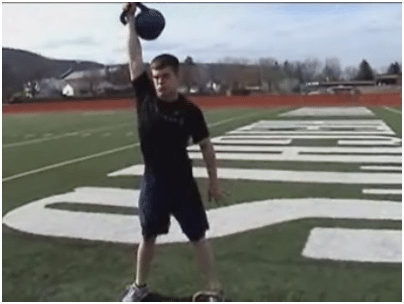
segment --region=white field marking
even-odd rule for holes
[[[30,138],[35,137],[35,134],[29,133],[31,134],[27,134],[23,137],[26,138]]]
[[[112,192],[98,188],[75,189],[77,190],[68,193],[52,196],[32,202],[8,212],[3,218],[3,224],[20,231],[34,234],[58,237],[63,237],[124,243],[139,243],[141,239],[141,229],[139,223],[139,217],[135,215],[109,214],[90,212],[80,212],[54,209],[47,206],[59,203],[104,204],[114,206],[135,206],[139,193],[134,190],[128,190],[116,189]],[[308,199],[272,199],[242,203],[225,207],[209,210],[207,212],[211,228],[208,232],[208,237],[220,237],[290,221],[307,218],[359,219],[380,220],[394,220],[398,221],[402,219],[402,210],[399,202],[352,199],[306,198]],[[159,237],[158,243],[187,242],[177,222],[173,219],[169,234]]]
[[[310,232],[307,242],[303,250],[302,255],[309,258],[322,259],[328,259],[342,261],[374,262],[401,263],[402,259],[402,231],[398,230],[379,229],[381,230],[367,229],[328,228],[313,228]]]
[[[88,156],[82,157],[67,161],[52,165],[43,167],[35,170],[33,170],[18,174],[5,178],[2,179],[2,182],[6,182],[12,180],[22,177],[45,171],[52,169],[57,168],[71,164],[76,163],[94,158],[102,156],[111,154],[139,146],[139,143],[129,145],[110,150],[94,154]]]
[[[397,171],[401,172],[402,170],[402,166],[360,166],[360,170],[378,171]]]
[[[114,114],[118,111],[112,110],[107,110],[99,111],[101,110],[97,110],[95,111],[87,112],[83,112],[82,114],[83,116],[98,115],[109,115]]]
[[[22,177],[41,172],[56,168],[75,163],[102,156],[112,154],[118,152],[135,147],[140,145],[140,143],[136,143],[130,145],[121,147],[114,149],[106,151],[75,159],[48,166],[22,173],[18,174],[8,177],[2,179],[2,182],[6,182],[12,180]],[[214,123],[215,127],[216,126],[222,123],[224,120]],[[213,124],[208,124],[208,127],[211,127]],[[75,135],[79,134],[79,132],[75,132]],[[241,118],[241,116],[237,117],[234,118]],[[227,122],[230,119],[226,119]],[[88,131],[87,129],[86,131],[82,131],[84,132]],[[4,149],[4,144],[3,147]]]
[[[367,136],[363,135],[268,135],[243,134],[237,135],[233,135],[229,135],[219,136],[212,139],[218,141],[225,142],[229,139],[234,140],[251,140],[253,139],[257,141],[260,140],[274,140],[279,139],[277,140],[298,139],[356,139],[373,140],[388,141],[388,140],[397,142],[401,142],[401,138],[394,137],[390,136],[383,136],[371,135]]]
[[[255,161],[288,161],[311,162],[320,162],[343,163],[402,163],[402,155],[393,156],[395,155],[339,155],[335,154],[331,155],[321,154],[295,154],[292,149],[281,154],[257,153],[234,153],[216,152],[216,159],[223,160]],[[191,159],[203,159],[202,153],[194,152],[189,152],[188,154]]]
[[[272,134],[291,135],[306,134],[325,135],[330,134],[330,135],[334,134],[347,135],[385,135],[383,134],[389,135],[393,135],[396,133],[395,132],[391,130],[377,131],[379,130],[373,131],[360,131],[356,130],[350,131],[325,130],[310,130],[306,128],[304,130],[284,131],[279,130],[273,131],[265,131],[267,135],[268,134]],[[242,136],[244,135],[233,135],[234,133],[230,137]],[[249,134],[254,132],[255,131],[250,131]],[[243,133],[245,134],[245,130]],[[255,135],[253,136],[257,136],[259,135]]]
[[[250,129],[255,127],[259,122],[255,122],[257,123],[253,123],[249,125],[245,126],[243,126],[234,130],[234,131],[239,130],[241,131],[246,130],[250,130]]]
[[[257,144],[278,145],[289,145],[292,141],[292,139],[280,139],[282,138],[277,139],[259,140],[260,141],[254,140],[226,140],[226,137],[217,137],[212,139],[211,140],[212,143],[225,144],[223,143],[232,144]]]
[[[44,137],[50,137],[54,134],[52,133],[47,133],[42,136]]]
[[[373,119],[371,120],[302,120],[276,120],[274,121],[262,120],[256,123],[239,128],[229,132],[227,134],[259,133],[266,134],[270,134],[275,131],[271,129],[282,129],[286,128],[291,129],[309,129],[316,130],[327,129],[325,130],[334,129],[342,129],[346,128],[362,130],[366,129],[377,130],[383,130],[392,131],[390,127],[382,120]]]
[[[104,137],[108,137],[112,134],[109,132],[107,132],[101,135]]]
[[[15,118],[19,119],[17,118],[25,119],[27,118],[40,116],[40,114],[38,113],[12,113],[14,114],[9,114],[8,115],[7,114],[8,118],[10,117]]]
[[[58,139],[70,136],[74,136],[85,133],[92,132],[96,132],[100,131],[113,129],[123,127],[121,126],[133,125],[133,123],[125,123],[114,126],[104,127],[98,128],[88,129],[81,131],[72,132],[66,133],[63,134],[50,137],[46,137],[42,138],[19,142],[6,144],[3,145],[2,148],[7,148],[26,145],[29,144],[40,143],[45,141]]]
[[[280,114],[279,116],[374,116],[374,113],[365,107],[304,107],[299,109]]]
[[[128,132],[124,135],[128,136],[128,137],[133,135],[134,134],[131,130],[131,132]]]
[[[284,147],[268,146],[243,146],[221,145],[214,145],[214,150],[218,152],[228,151],[231,152],[280,152],[280,153],[284,152],[290,154],[296,155],[300,153],[329,153],[372,154],[391,154],[393,153],[398,154],[402,154],[402,147],[358,147],[331,147],[291,146]],[[192,145],[187,148],[188,151],[200,151],[200,145]]]
[[[388,130],[391,130],[389,126],[382,120],[378,119],[366,120],[347,120],[342,120],[261,120],[253,124],[249,125],[236,129],[230,133],[245,131],[266,131],[267,128],[306,128],[310,127],[331,128],[374,128],[372,129],[380,128]]]
[[[386,137],[385,140],[365,140],[367,139],[359,140],[350,140],[352,139],[346,140],[338,140],[337,144],[339,145],[354,146],[386,146],[386,145],[390,146],[394,146],[401,145],[402,140],[398,138]]]
[[[218,178],[222,179],[239,180],[266,181],[294,182],[311,183],[325,183],[348,184],[401,184],[402,180],[402,173],[382,173],[350,172],[306,171],[279,170],[261,169],[249,169],[227,168],[218,168],[217,170]],[[122,176],[142,176],[144,172],[144,165],[138,164],[115,172],[109,173],[107,177]],[[196,178],[208,178],[207,170],[203,167],[193,167],[193,176]]]
[[[84,133],[80,136],[85,137],[87,137],[91,135],[91,133]]]
[[[395,109],[393,109],[389,107],[386,106],[383,108],[390,111],[401,115],[402,113],[403,112]]]
[[[316,124],[321,125],[358,125],[356,126],[370,125],[374,126],[375,125],[386,124],[382,119],[325,119],[303,120],[292,120],[286,119],[288,120],[261,120],[254,123],[248,126],[244,126],[243,128],[252,127],[250,126],[259,127],[270,125],[277,125],[281,124],[288,125],[293,125],[304,126]]]
[[[364,194],[384,195],[401,195],[402,193],[402,189],[363,189],[362,192]]]
[[[345,126],[341,125],[337,126],[322,126],[318,125],[298,126],[275,125],[273,126],[268,126],[260,128],[256,128],[249,130],[243,130],[228,132],[231,133],[266,133],[270,134],[271,132],[286,131],[293,128],[297,131],[336,131],[339,129],[350,129],[347,131],[355,131],[357,132],[373,130],[388,130],[383,126]]]

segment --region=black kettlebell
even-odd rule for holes
[[[144,4],[140,3],[136,3],[137,7],[138,7],[142,10],[135,18],[135,28],[138,36],[145,40],[154,40],[160,35],[163,30],[165,26],[165,20],[163,15],[157,10],[148,8]],[[127,18],[126,20],[127,11],[124,11],[120,17],[121,22],[125,25],[127,24]]]

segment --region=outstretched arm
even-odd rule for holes
[[[135,29],[135,21],[136,3],[128,3],[125,9],[127,12],[126,17],[127,17],[129,32],[128,48],[129,56],[129,66],[131,81],[136,79],[143,73],[145,69],[143,61],[142,50],[140,42],[137,33]]]

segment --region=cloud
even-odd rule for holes
[[[245,58],[256,60],[263,57],[274,57],[280,62],[302,60],[308,57],[316,57],[321,60],[330,57],[339,57],[343,66],[358,65],[364,57],[372,64],[386,66],[391,61],[400,61],[402,50],[402,3],[148,3],[149,7],[159,9],[166,17],[166,27],[157,41],[148,42],[142,41],[145,61],[149,61],[155,56],[163,52],[175,53],[182,61],[187,55],[199,62],[216,62],[226,57]],[[106,60],[121,63],[127,61],[127,28],[118,23],[122,5],[118,3],[39,3],[21,4],[3,3],[3,46],[15,47],[38,52],[53,58],[89,58],[96,61]]]

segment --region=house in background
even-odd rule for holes
[[[26,90],[30,92],[29,98],[50,98],[71,97],[84,97],[107,96],[113,94],[118,94],[129,90],[133,87],[130,82],[129,71],[126,65],[115,65],[113,66],[109,66],[99,69],[94,69],[79,71],[74,71],[71,69],[62,74],[60,78],[47,78],[39,80],[35,84],[34,91],[31,83],[25,84]]]

